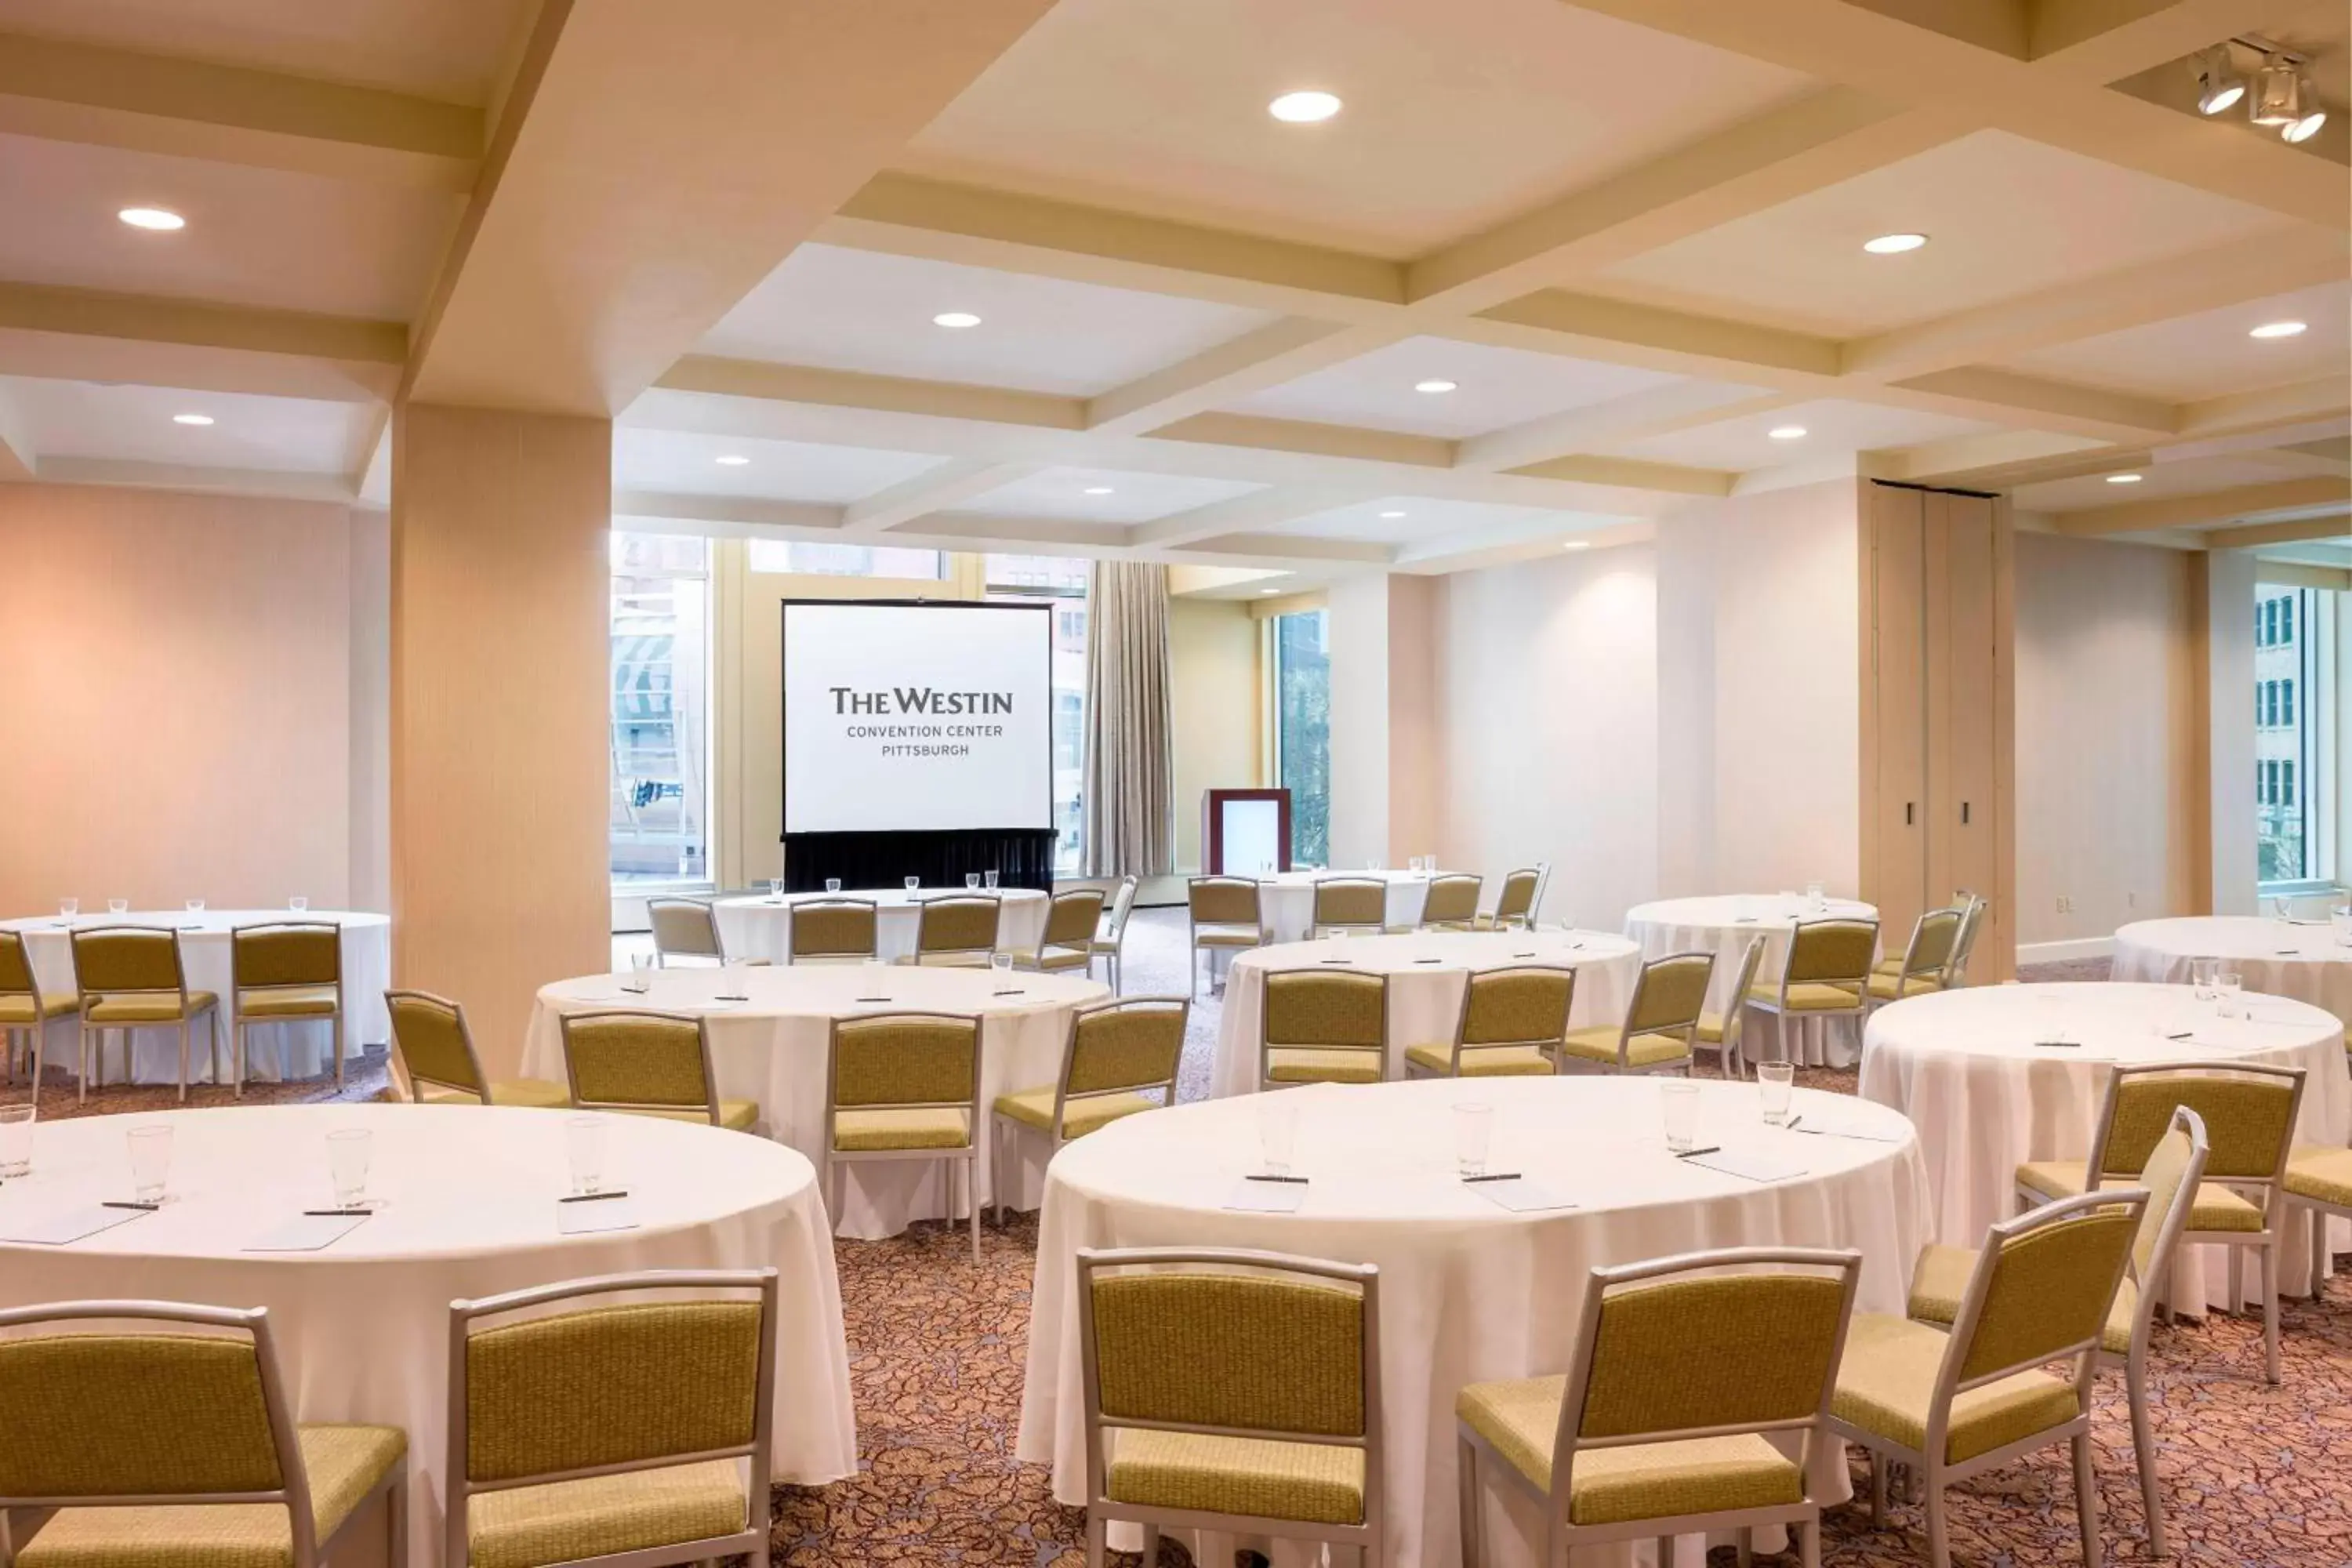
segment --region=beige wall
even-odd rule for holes
[[[1261,665],[1263,626],[1243,602],[1178,598],[1170,602],[1171,691],[1174,783],[1175,867],[1180,873],[1197,872],[1201,863],[1202,798],[1206,789],[1258,787],[1264,778]]]
[[[2194,785],[2199,753],[2193,557],[2177,551],[2021,531],[2016,537],[2017,831],[2018,939],[2022,945],[2102,939],[2130,921],[2193,911],[2200,795]]]
[[[1387,861],[1391,822],[1390,721],[1391,718],[1390,576],[1367,574],[1335,583],[1328,591],[1329,809],[1328,854],[1332,868],[1361,868],[1373,859]]]
[[[280,905],[294,893],[328,907],[352,900],[352,535],[346,509],[332,505],[25,484],[0,487],[0,730],[9,742],[0,773],[0,819],[8,825],[0,867],[0,912],[47,910],[68,894],[97,909],[111,895],[152,910],[200,895],[217,907]]]
[[[1412,857],[1435,853],[1443,829],[1445,783],[1440,717],[1437,636],[1444,594],[1443,578],[1400,574],[1389,578],[1388,685],[1389,864],[1408,863]]]
[[[2253,706],[2255,564],[2251,556],[2240,552],[2210,552],[2206,557],[2205,630],[2210,659],[2205,710],[2210,715],[2209,776],[2211,913],[2252,914],[2258,906],[2255,780],[2255,715]]]

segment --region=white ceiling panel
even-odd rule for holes
[[[1682,379],[1670,374],[1532,352],[1431,337],[1415,337],[1241,399],[1232,406],[1238,412],[1325,424],[1357,426],[1457,440],[1657,387]],[[1435,394],[1415,391],[1417,384],[1433,380],[1453,381],[1455,390]]]
[[[2247,458],[2216,457],[2141,465],[2118,463],[2116,471],[2140,474],[2141,478],[2132,483],[2109,483],[2103,473],[2022,486],[2012,491],[2013,503],[2021,510],[2037,511],[2077,510],[2168,498],[2203,494],[2226,489],[2285,482],[2311,477],[2308,472],[2286,468]]]
[[[2034,351],[2010,361],[2005,368],[2148,396],[2189,401],[2325,377],[2352,380],[2352,283],[2339,283]],[[2247,335],[2255,325],[2301,320],[2307,331],[2291,338],[2259,340]]]
[[[0,400],[37,459],[58,458],[310,473],[347,473],[365,458],[357,449],[374,428],[380,412],[369,405],[19,377],[0,377]],[[209,416],[215,424],[199,427],[174,423],[174,415]]]
[[[1809,403],[1609,447],[1613,455],[1705,468],[1740,472],[1871,449],[1902,447],[1983,432],[1994,426],[1955,417],[1830,399]],[[1803,428],[1803,437],[1776,441],[1769,434],[1773,428]]]
[[[1535,508],[1398,495],[1340,508],[1286,521],[1276,531],[1309,537],[1368,541],[1394,545],[1424,543],[1452,535],[1555,521],[1564,533],[1593,525],[1598,520],[1580,514]]]
[[[618,426],[614,430],[614,480],[616,488],[742,497],[824,504],[846,504],[918,475],[944,459],[925,454]],[[751,461],[739,465],[719,463],[721,457],[744,457]]]
[[[984,494],[955,509],[980,515],[1042,517],[1059,521],[1119,524],[1145,522],[1257,490],[1263,486],[1213,479],[1053,467]],[[1088,494],[1089,490],[1108,490],[1108,494]]]

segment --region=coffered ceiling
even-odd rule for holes
[[[1668,507],[1843,473],[2010,491],[2054,528],[2205,547],[2292,531],[2276,548],[2326,548],[2352,493],[2352,274],[2341,0],[876,0],[855,8],[760,0],[360,0],[324,8],[296,0],[0,0],[0,478],[382,498],[393,397],[615,416],[616,510],[650,525],[1274,567],[1301,584],[1370,568],[1433,572],[1630,536]],[[2249,35],[2306,52],[2331,122],[2302,146],[2181,100],[2189,55]],[[1291,124],[1268,105],[1304,89],[1340,100],[1328,119]],[[141,205],[185,219],[160,234],[116,219]],[[1876,255],[1864,242],[1898,233],[1926,244]]]

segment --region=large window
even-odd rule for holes
[[[2337,633],[2329,595],[2312,589],[2259,586],[2255,634],[2258,875],[2265,885],[2325,881],[2333,875],[2336,852],[2323,816],[2333,795],[2331,737],[2322,733],[2324,717],[2332,710],[2333,638]]]
[[[1083,793],[1087,640],[1087,598],[1091,564],[1085,559],[991,554],[984,557],[988,597],[992,601],[1045,603],[1053,607],[1054,623],[1052,663],[1055,817],[1057,829],[1055,869],[1058,876],[1076,876],[1083,867]]]
[[[709,880],[709,582],[708,542],[703,539],[614,531],[611,536],[609,770],[609,866],[614,886],[645,891],[661,885],[698,885]]]
[[[1295,866],[1321,867],[1329,863],[1329,663],[1327,612],[1319,609],[1273,617],[1271,637],[1277,784],[1291,791],[1293,810],[1291,856]]]
[[[757,539],[748,542],[747,564],[753,573],[869,576],[900,579],[939,580],[943,575],[941,552],[937,551],[811,542]]]

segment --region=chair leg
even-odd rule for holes
[[[2076,1435],[2072,1443],[2074,1479],[2080,1528],[2085,1568],[2101,1568],[2102,1557],[2099,1530],[2098,1507],[2090,1437],[2086,1432]]]
[[[1950,1557],[1944,1508],[1944,1500],[1941,1476],[1929,1477],[1924,1505],[1928,1540],[1928,1558],[1931,1568],[1949,1568]]]
[[[2244,1308],[2242,1266],[2244,1248],[2233,1246],[2229,1248],[2227,1268],[2228,1310],[2232,1316],[2242,1314]]]
[[[334,1079],[339,1094],[345,1085],[345,1063],[343,1019],[340,1007],[332,1019],[331,1042],[334,1057]]]
[[[1661,1535],[1654,1540],[1654,1554],[1656,1568],[1674,1568],[1675,1559],[1675,1538],[1670,1535]]]
[[[981,1205],[977,1190],[977,1158],[958,1163],[963,1165],[965,1194],[970,1213],[970,1224],[972,1260],[976,1267],[981,1261]]]
[[[85,1026],[78,1031],[77,1071],[78,1104],[86,1104],[89,1072],[89,1030]]]
[[[2168,1555],[2165,1541],[2160,1485],[2152,1427],[2146,1403],[2145,1369],[2137,1352],[2126,1365],[2127,1404],[2141,1487],[2150,1556],[2160,1559]]]
[[[179,1065],[178,1102],[184,1105],[187,1099],[192,1030],[189,1021],[184,1017],[179,1024]]]
[[[1887,1462],[1885,1456],[1874,1448],[1869,1451],[1871,1496],[1871,1515],[1874,1528],[1884,1529],[1887,1521]]]
[[[1457,1433],[1457,1502],[1462,1568],[1483,1568],[1484,1559],[1477,1446]]]
[[[407,1542],[408,1484],[404,1476],[396,1478],[388,1489],[386,1496],[388,1547],[387,1568],[402,1568],[408,1561]]]
[[[2265,1368],[2267,1381],[2275,1387],[2282,1380],[2279,1292],[2277,1287],[2277,1246],[2274,1238],[2260,1247],[2259,1273],[2264,1321]]]
[[[1820,1542],[1821,1530],[1819,1517],[1815,1515],[1801,1521],[1798,1528],[1801,1568],[1821,1568]]]
[[[1144,1568],[1154,1568],[1158,1562],[1160,1530],[1156,1524],[1145,1524],[1143,1528],[1142,1547],[1139,1560]]]
[[[1105,1547],[1106,1526],[1103,1521],[1090,1518],[1087,1526],[1087,1568],[1106,1568]]]
[[[1753,1528],[1740,1529],[1735,1545],[1737,1568],[1753,1568]]]
[[[2326,1242],[2329,1215],[2326,1211],[2314,1206],[2307,1211],[2311,1227],[2310,1300],[2316,1302],[2322,1299],[2324,1280],[2331,1262]],[[37,1094],[38,1056],[38,1033],[35,1037],[34,1069]]]

